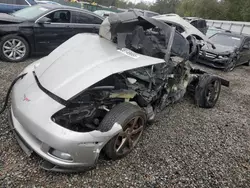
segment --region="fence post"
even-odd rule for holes
[[[245,24],[243,24],[241,29],[240,33],[241,35],[245,26]]]

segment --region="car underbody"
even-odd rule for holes
[[[214,107],[219,97],[221,85],[229,87],[229,82],[216,76],[208,74],[201,70],[191,68],[190,61],[196,53],[195,39],[189,41],[183,37],[173,28],[162,22],[138,16],[132,12],[127,13],[113,14],[103,22],[100,32],[100,36],[89,35],[85,34],[75,36],[46,57],[27,68],[23,71],[26,75],[16,83],[12,96],[12,105],[10,118],[13,126],[21,143],[37,153],[47,161],[42,167],[47,170],[60,171],[74,171],[85,170],[95,166],[101,151],[114,160],[124,157],[134,148],[138,141],[146,124],[154,121],[156,113],[163,110],[169,105],[181,99],[188,91],[194,95],[195,102],[198,106],[206,108]],[[92,57],[90,54],[91,50],[79,49],[76,43],[80,45],[90,39],[93,47],[96,51]],[[54,75],[53,69],[65,71],[64,75],[51,79]],[[69,68],[68,63],[69,56],[75,56],[79,52],[79,56]],[[45,105],[47,109],[39,114],[39,108],[44,109]],[[80,57],[84,53],[85,61]]]

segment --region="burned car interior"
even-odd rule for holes
[[[220,85],[229,86],[229,82],[221,78],[207,74],[201,70],[192,68],[189,61],[192,60],[194,51],[191,51],[196,48],[195,38],[187,40],[176,30],[163,22],[151,18],[147,18],[139,16],[133,11],[128,13],[112,14],[104,21],[103,26],[100,31],[100,36],[109,40],[117,45],[117,50],[135,59],[140,54],[162,59],[162,63],[157,64],[125,71],[111,75],[93,85],[76,96],[70,99],[67,106],[52,116],[52,120],[56,123],[68,129],[79,132],[87,132],[95,130],[106,131],[112,128],[111,124],[109,128],[101,126],[101,121],[110,110],[119,103],[128,102],[135,104],[142,108],[146,112],[147,121],[153,121],[155,117],[156,112],[162,111],[167,106],[181,99],[187,91],[196,92],[195,99],[196,103],[201,107],[210,108],[214,106],[219,97]]]

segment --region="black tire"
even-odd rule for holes
[[[111,160],[116,160],[124,157],[132,151],[138,142],[145,127],[146,121],[146,116],[145,114],[139,107],[129,103],[120,103],[108,112],[102,121],[99,127],[100,131],[104,132],[105,131],[109,131],[115,123],[119,123],[122,126],[123,130],[122,132],[115,136],[105,145],[103,149],[108,158],[113,159]],[[125,145],[131,143],[127,138],[127,137],[131,133],[130,138],[131,141],[133,135],[136,136],[135,134],[131,134],[134,132],[134,128],[130,133],[131,128],[130,122],[134,120],[134,122],[138,116],[138,121],[140,124],[138,130],[140,129],[140,135],[138,131],[138,138],[134,137],[136,139],[131,148],[130,147],[126,148]],[[124,143],[123,151],[119,151],[121,147],[122,143]],[[123,142],[123,139],[127,140],[128,143],[125,144],[126,141]],[[120,146],[116,144],[120,142],[121,142]],[[124,137],[126,134],[126,138]],[[135,131],[137,130],[136,128]]]
[[[228,63],[228,65],[224,70],[225,72],[229,72],[233,71],[236,66],[237,60],[238,59],[233,58],[235,59],[231,59]]]
[[[218,100],[219,98],[220,93],[221,89],[221,81],[218,77],[207,74],[205,74],[200,76],[199,81],[195,89],[195,99],[196,103],[199,107],[206,108],[213,108]]]
[[[249,66],[250,66],[250,60],[244,65]]]
[[[13,62],[17,62],[24,61],[29,55],[30,51],[30,47],[28,43],[24,38],[19,36],[15,34],[10,34],[5,36],[0,39],[0,56],[4,61]],[[7,41],[9,41],[14,40],[18,41],[16,42],[21,41],[22,47],[23,45],[22,52],[23,52],[21,56],[20,54],[20,58],[16,58],[16,59],[8,57],[4,52],[4,47]],[[18,48],[18,47],[19,46],[15,47]],[[19,56],[17,53],[16,54]]]

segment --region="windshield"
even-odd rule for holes
[[[218,44],[225,46],[238,47],[240,47],[241,42],[241,38],[239,37],[238,37],[227,35],[216,33],[218,34],[213,35],[210,39],[213,43]]]
[[[40,5],[36,5],[34,6],[28,7],[18,11],[14,12],[16,13],[11,14],[16,17],[19,17],[27,19],[33,19],[40,16],[44,13],[48,11],[49,9],[39,6]]]
[[[209,28],[207,31],[206,35],[209,37],[217,33],[221,33],[223,31],[215,28]]]

